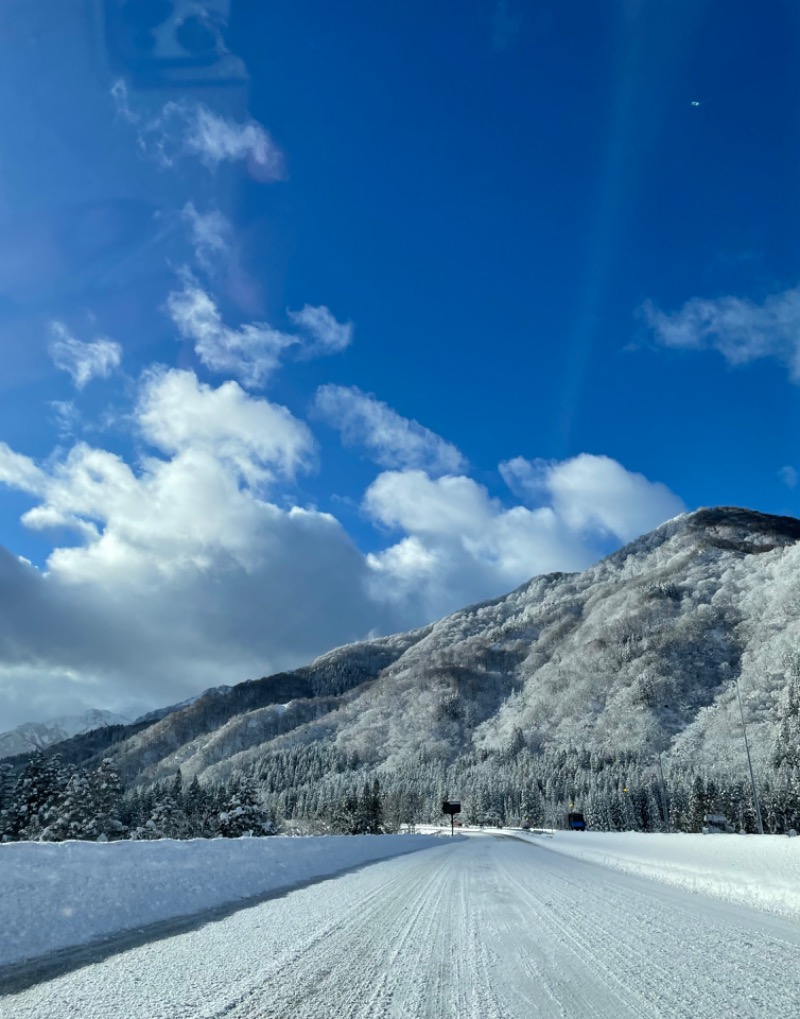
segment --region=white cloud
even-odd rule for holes
[[[15,452],[4,442],[0,442],[0,483],[28,493],[37,494],[44,490],[45,476],[32,459]]]
[[[80,341],[72,337],[65,325],[56,321],[51,324],[52,339],[48,349],[54,364],[57,368],[66,372],[71,376],[77,389],[83,389],[92,378],[107,377],[121,363],[122,349],[119,344],[107,338],[102,338],[88,343]]]
[[[135,127],[140,148],[164,166],[173,166],[179,157],[195,156],[208,168],[214,170],[223,162],[243,162],[252,177],[263,182],[273,182],[286,179],[286,161],[282,152],[262,125],[251,119],[243,123],[217,114],[204,104],[188,100],[170,101],[156,111],[136,107],[132,102],[125,81],[117,80],[109,91],[118,115]]]
[[[185,145],[188,152],[196,154],[207,165],[215,169],[220,162],[245,161],[252,176],[261,181],[268,182],[283,180],[287,176],[284,156],[264,127],[254,120],[241,124],[213,113],[209,108],[201,104],[190,107],[184,105],[186,124]]]
[[[367,557],[374,574],[373,594],[380,599],[424,605],[431,616],[457,606],[448,601],[457,591],[460,605],[506,591],[538,573],[583,569],[608,549],[609,539],[627,541],[685,510],[682,502],[667,487],[626,470],[612,459],[585,454],[560,463],[529,462],[519,458],[501,466],[502,473],[514,489],[539,505],[506,507],[471,478],[448,476],[433,480],[420,470],[385,472],[378,477],[365,494],[364,509],[377,524],[406,533],[395,545]]]
[[[49,405],[53,412],[55,421],[60,435],[65,436],[69,436],[73,434],[80,421],[80,414],[73,401],[62,401],[55,400],[49,401]]]
[[[300,663],[342,641],[365,636],[371,627],[391,629],[390,616],[367,596],[368,566],[336,520],[328,514],[291,505],[287,508],[265,497],[265,483],[273,484],[307,461],[313,449],[310,432],[284,409],[248,395],[233,381],[214,388],[201,384],[192,373],[174,370],[146,375],[132,421],[148,447],[135,467],[109,451],[81,443],[41,464],[0,445],[0,482],[34,496],[37,502],[22,518],[30,528],[71,529],[77,543],[55,548],[43,574],[0,550],[0,713],[19,721],[78,706],[108,704],[134,711],[185,696],[208,685],[244,679]]]
[[[182,336],[192,341],[198,357],[210,370],[237,376],[245,385],[253,387],[264,386],[279,366],[282,355],[289,348],[295,348],[299,354],[311,357],[338,352],[350,342],[351,324],[339,324],[326,307],[305,307],[300,313],[289,312],[289,318],[312,336],[310,342],[303,337],[275,329],[266,322],[247,323],[236,329],[226,326],[215,302],[190,273],[183,271],[183,289],[171,292],[167,300],[167,310]]]
[[[629,471],[616,461],[606,456],[581,454],[567,461],[555,462],[541,460],[529,461],[519,457],[500,465],[501,475],[514,493],[534,501],[547,500],[559,517],[574,531],[590,531],[609,534],[622,541],[628,541],[649,530],[664,520],[685,511],[682,501],[663,484],[650,481],[641,474]]]
[[[129,92],[126,84],[123,79],[118,79],[113,84],[110,90],[110,94],[117,114],[129,122],[136,124],[142,119],[133,109],[131,105]]]
[[[311,344],[306,348],[309,355],[336,353],[346,349],[352,341],[353,323],[339,323],[326,306],[315,306],[305,305],[299,312],[288,311],[288,316],[292,323],[311,337]]]
[[[692,298],[677,312],[666,313],[648,301],[641,307],[642,315],[659,343],[674,348],[717,350],[731,365],[744,364],[759,358],[772,357],[782,361],[788,368],[792,381],[800,383],[800,288],[793,288],[767,297],[761,305],[745,299],[730,296],[714,299]]]
[[[370,451],[376,462],[386,467],[405,467],[422,468],[434,474],[457,472],[465,467],[465,460],[456,447],[415,421],[403,417],[386,404],[364,393],[356,387],[325,385],[316,390],[315,405],[317,414],[342,433],[344,441],[351,445],[362,445]]]
[[[199,264],[209,271],[214,270],[220,261],[227,261],[230,256],[233,240],[233,228],[231,223],[219,210],[213,209],[205,213],[198,212],[193,203],[188,201],[182,211],[183,218],[190,226],[192,243],[195,251],[195,256]]]
[[[507,591],[537,573],[580,568],[592,558],[549,508],[528,509],[523,507],[506,508],[497,500],[491,498],[485,488],[469,478],[447,476],[434,481],[420,470],[382,473],[367,491],[363,505],[368,515],[380,525],[407,532],[398,543],[367,557],[373,572],[373,597],[402,605],[412,604],[424,608],[427,617],[433,618],[455,608]]]
[[[798,471],[793,467],[788,465],[781,468],[778,473],[780,479],[788,488],[793,489],[797,486],[798,480]]]
[[[230,220],[215,207],[201,213],[192,202],[187,202],[182,211],[182,217],[188,228],[190,244],[193,250],[195,264],[218,285],[222,287],[229,300],[245,314],[257,314],[262,304],[261,287],[242,265],[240,250],[236,232]]]
[[[501,510],[499,502],[490,499],[485,488],[466,476],[447,476],[434,480],[421,470],[383,472],[373,483],[365,495],[365,506],[372,517],[387,526],[399,528],[418,535],[458,535],[471,540],[481,534]]]
[[[226,326],[214,301],[197,283],[192,277],[187,275],[182,289],[169,294],[167,305],[169,313],[182,336],[192,341],[198,357],[210,370],[235,375],[247,386],[263,386],[278,367],[282,353],[286,348],[298,343],[297,337],[274,329],[266,323],[248,323],[235,330]]]
[[[79,442],[46,470],[5,447],[0,447],[0,481],[40,497],[41,503],[26,514],[24,520],[30,527],[71,527],[97,539],[85,547],[55,550],[49,565],[65,567],[72,578],[92,573],[101,581],[103,568],[112,570],[123,561],[135,570],[145,566],[167,569],[173,564],[222,550],[231,557],[241,548],[249,529],[246,517],[258,505],[266,485],[279,476],[288,477],[308,463],[314,450],[311,432],[282,407],[249,396],[234,382],[227,382],[216,389],[199,382],[193,373],[173,369],[147,374],[133,415],[138,434],[162,456],[146,455],[138,472],[116,454]]]
[[[206,452],[235,469],[248,484],[260,483],[273,477],[275,472],[290,476],[309,463],[315,445],[308,427],[293,417],[287,409],[263,399],[256,399],[247,395],[235,381],[228,381],[215,389],[198,381],[193,372],[170,370],[150,373],[145,378],[137,409],[137,419],[142,435],[161,452],[172,455],[194,450]]]

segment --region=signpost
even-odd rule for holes
[[[446,801],[448,800],[442,802],[442,812],[445,814],[449,814],[451,819],[451,837],[454,833],[454,819],[455,815],[461,812],[461,805],[459,801]]]

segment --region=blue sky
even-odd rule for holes
[[[424,623],[470,602],[499,594],[541,571],[580,568],[684,509],[725,503],[796,515],[800,362],[800,11],[794,3],[648,2],[493,2],[388,5],[305,2],[176,4],[160,25],[142,26],[117,3],[12,3],[3,17],[0,302],[0,581],[0,727],[89,706],[134,713],[202,690],[305,662],[334,644]],[[180,43],[189,28],[209,43],[193,63]]]

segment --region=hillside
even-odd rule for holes
[[[420,630],[337,648],[302,669],[213,691],[152,724],[117,730],[114,744],[93,756],[75,740],[59,744],[65,758],[83,766],[109,755],[126,783],[151,783],[172,776],[179,767],[184,776],[215,783],[243,771],[254,774],[275,794],[332,783],[331,772],[380,775],[389,786],[423,767],[432,769],[429,790],[446,775],[464,784],[470,767],[483,768],[484,781],[490,781],[492,763],[550,758],[555,754],[579,751],[606,762],[625,760],[652,765],[661,752],[666,769],[741,773],[744,757],[734,680],[740,681],[756,766],[764,775],[776,765],[776,739],[792,730],[788,692],[800,675],[800,521],[732,508],[702,510],[675,518],[581,573],[539,576],[504,597],[464,609]],[[294,777],[281,770],[291,758]]]

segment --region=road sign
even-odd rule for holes
[[[461,805],[459,801],[451,801],[445,800],[442,804],[442,813],[450,815],[451,821],[451,836],[454,832],[454,818],[456,814],[461,812]]]

